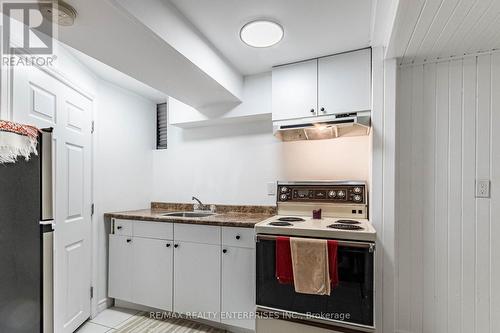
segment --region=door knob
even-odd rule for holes
[[[223,253],[227,253],[228,250],[227,249],[223,249]]]
[[[238,240],[242,237],[239,235],[237,235],[236,238]]]
[[[179,244],[175,244],[174,247],[174,248],[178,248]]]
[[[325,108],[323,106],[321,109],[322,112],[325,112]]]

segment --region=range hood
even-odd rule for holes
[[[356,136],[364,136],[370,134],[371,122],[371,111],[362,111],[358,112],[306,118],[273,122],[273,131],[274,135],[284,141],[313,140],[329,139],[341,137]]]

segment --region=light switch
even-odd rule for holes
[[[276,182],[268,182],[267,185],[267,194],[270,196],[274,196],[276,193]]]
[[[477,180],[476,183],[476,198],[489,198],[490,196],[490,180]]]

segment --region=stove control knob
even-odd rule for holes
[[[285,194],[281,194],[280,197],[281,202],[282,201],[286,201],[287,199],[287,195]]]
[[[337,195],[339,198],[344,198],[345,194],[345,192],[343,191],[339,191],[338,190]]]
[[[335,198],[337,195],[338,194],[334,191],[332,190],[328,192],[328,196],[331,198]]]
[[[353,190],[354,193],[356,194],[360,194],[362,191],[363,190],[359,187],[355,187]]]
[[[286,187],[282,187],[281,190],[282,193],[286,193],[288,190],[288,188]]]
[[[358,195],[354,195],[353,198],[353,199],[355,202],[359,202],[362,201],[362,196]]]

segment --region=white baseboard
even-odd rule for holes
[[[99,313],[108,308],[112,306],[113,302],[112,303],[112,299],[108,298],[104,298],[98,302],[97,309],[97,313]]]

